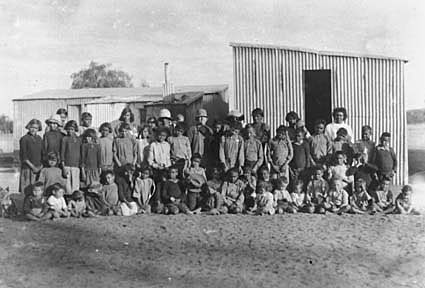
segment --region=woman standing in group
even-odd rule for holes
[[[331,138],[332,142],[336,137],[337,131],[341,128],[345,128],[347,131],[349,143],[350,141],[351,143],[353,135],[352,128],[347,124],[345,122],[347,118],[347,111],[344,107],[334,108],[332,115],[333,115],[334,122],[328,124],[325,129],[325,134]]]

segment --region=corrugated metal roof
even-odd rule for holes
[[[162,95],[156,94],[158,95],[153,95],[133,96],[128,96],[120,97],[122,96],[114,97],[107,97],[96,99],[85,104],[103,104],[124,103],[145,102],[150,102],[159,101],[163,98]]]
[[[103,98],[108,97],[112,98],[116,97],[123,98],[129,97],[151,96],[162,95],[162,87],[151,87],[147,88],[99,88],[77,89],[65,89],[47,90],[24,96],[21,98],[13,99],[13,101],[31,100],[40,99],[64,99],[87,98]],[[228,89],[228,85],[194,85],[192,86],[180,86],[175,88],[175,93],[180,93],[197,91],[201,91],[207,94],[223,92]]]
[[[349,57],[361,58],[382,59],[395,60],[399,61],[408,62],[408,60],[396,57],[383,56],[377,55],[371,55],[358,53],[346,52],[324,51],[316,50],[305,48],[293,47],[289,46],[277,45],[259,44],[239,43],[231,42],[228,44],[232,47],[258,48],[273,49],[279,49],[298,52],[304,52],[317,54],[322,55],[330,56]]]
[[[202,92],[188,92],[184,93],[174,93],[156,102],[146,104],[145,106],[168,104],[182,104],[187,106],[198,100],[203,97],[204,93]]]

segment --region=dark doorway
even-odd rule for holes
[[[315,132],[314,131],[314,122],[318,119],[323,119],[329,123],[330,123],[332,119],[331,114],[331,70],[304,70],[304,82],[305,104],[305,122],[306,126],[311,133]]]

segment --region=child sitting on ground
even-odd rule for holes
[[[255,202],[255,209],[254,207],[255,214],[260,215],[271,215],[275,214],[274,203],[274,198],[270,188],[272,187],[265,182],[261,182],[257,187]]]
[[[346,164],[346,156],[343,151],[338,151],[334,154],[335,160],[335,164],[329,167],[328,172],[328,177],[330,181],[337,180],[341,180],[346,190],[351,192],[352,190],[353,176],[348,175],[348,168]]]
[[[118,187],[116,183],[115,182],[115,175],[113,171],[112,170],[108,170],[104,173],[105,181],[105,185],[103,185],[102,193],[102,197],[104,201],[106,208],[105,214],[110,216],[115,215],[120,215],[121,213],[119,205],[119,200]]]
[[[304,191],[304,183],[303,181],[299,179],[298,181],[294,183],[294,189],[292,193],[290,193],[292,201],[291,200],[291,205],[294,209],[294,213],[295,212],[303,211],[305,207],[306,195]]]
[[[223,209],[224,205],[223,197],[220,193],[220,189],[222,184],[221,176],[221,172],[219,168],[216,167],[212,169],[212,179],[207,182],[207,186],[203,195],[204,199],[202,207],[202,211],[204,211],[210,215],[215,215],[224,214],[225,210]]]
[[[405,185],[402,189],[400,194],[397,197],[395,201],[395,205],[396,207],[394,211],[394,214],[406,214],[419,215],[420,213],[415,209],[414,209],[412,201],[412,195],[413,191],[411,186],[409,185]]]
[[[32,194],[25,197],[23,209],[26,219],[33,221],[37,221],[51,219],[53,215],[51,211],[48,211],[45,198],[43,195],[43,186],[44,186],[42,182],[37,182],[32,185]]]
[[[273,205],[275,209],[277,214],[282,214],[286,212],[289,213],[295,213],[295,209],[292,205],[292,199],[290,194],[286,189],[288,185],[288,180],[284,177],[280,177],[280,178],[276,180],[276,187],[273,192],[274,201],[274,205]]]
[[[195,153],[191,160],[192,164],[190,168],[185,171],[187,187],[187,200],[188,208],[196,214],[196,213],[200,212],[201,205],[202,195],[201,196],[202,189],[205,185],[207,181],[205,170],[200,165],[202,158],[199,153]]]
[[[376,212],[378,212],[389,213],[393,211],[395,207],[394,204],[393,193],[389,190],[391,182],[389,178],[383,178],[378,189],[373,191],[372,191],[371,195],[373,200],[374,200],[374,208]]]
[[[177,175],[178,177],[178,168],[175,166],[171,166],[169,170],[169,177],[167,181],[163,184],[162,189],[162,199],[165,205],[164,214],[175,214],[181,213],[188,214],[193,214],[189,209],[185,203],[186,199],[185,188],[182,182],[178,180]]]
[[[128,163],[121,167],[121,172],[119,176],[116,181],[118,187],[118,191],[120,204],[121,212],[123,216],[128,216],[135,215],[138,211],[138,206],[135,198],[133,198],[134,180],[134,173],[135,169],[133,165]]]
[[[71,199],[68,204],[68,208],[71,217],[74,217],[78,218],[83,217],[87,217],[90,215],[87,211],[87,206],[85,201],[83,192],[79,191],[74,191],[72,195],[72,199]]]
[[[103,193],[103,188],[101,184],[99,183],[94,183],[85,189],[85,200],[87,208],[87,212],[89,216],[100,215],[106,215],[107,213],[107,206],[104,200]]]
[[[61,184],[57,183],[53,185],[52,191],[52,195],[48,198],[47,202],[49,209],[50,212],[52,213],[53,219],[58,218],[63,218],[61,217],[67,218],[70,216],[67,205],[64,198],[65,189]]]
[[[151,207],[149,203],[152,196],[155,190],[155,184],[151,177],[150,179],[151,172],[150,167],[145,167],[140,170],[141,176],[136,178],[134,184],[133,197],[136,201],[139,207],[138,213],[142,214],[147,213],[151,213]]]
[[[305,203],[306,201],[306,208],[305,206],[306,211],[310,213],[319,212],[324,212],[324,206],[323,206],[326,201],[326,197],[328,196],[329,188],[328,182],[323,178],[323,174],[324,174],[322,166],[315,166],[313,170],[313,177],[307,185]]]
[[[244,209],[244,193],[245,185],[239,178],[238,168],[233,168],[228,171],[228,178],[223,184],[221,188],[221,193],[224,199],[224,205],[227,209],[227,212],[234,214],[242,213]]]
[[[350,209],[349,201],[349,197],[348,192],[344,190],[343,186],[343,182],[340,180],[335,180],[332,182],[332,186],[327,197],[326,202],[323,208],[330,212],[340,214],[348,212]]]
[[[240,176],[240,180],[244,181],[245,187],[244,191],[245,203],[245,210],[249,210],[254,206],[256,197],[255,193],[257,186],[257,181],[252,169],[249,167],[245,166],[243,169],[244,174]]]
[[[372,204],[372,199],[368,193],[367,194],[366,186],[366,182],[364,179],[360,178],[355,182],[355,188],[353,194],[350,198],[349,200],[350,206],[351,208],[349,212],[356,214],[364,214],[368,212],[371,212]]]

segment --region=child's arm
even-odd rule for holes
[[[138,155],[138,146],[137,141],[133,138],[131,138],[132,145],[133,150],[132,152],[133,156],[133,160],[132,164],[135,166],[137,161]]]
[[[393,172],[396,173],[397,167],[397,158],[395,153],[393,149],[391,148],[390,147],[390,151],[393,162]]]
[[[397,210],[398,210],[400,214],[407,214],[407,212],[404,208],[403,205],[401,205],[399,200],[396,200],[395,202]]]
[[[112,151],[113,153],[113,159],[117,166],[120,167],[122,166],[121,162],[119,160],[118,156],[117,152],[118,153],[117,149],[116,140],[114,140],[113,143]]]
[[[229,167],[227,167],[226,162],[225,152],[224,148],[225,142],[225,138],[223,135],[221,138],[219,149],[219,159],[222,164],[224,164],[225,168],[226,171]]]
[[[259,143],[258,154],[258,159],[253,168],[253,172],[256,173],[257,171],[262,165],[264,161],[264,155],[263,148],[261,143]]]
[[[294,154],[293,149],[293,145],[292,147],[291,141],[288,140],[289,138],[289,136],[286,137],[288,137],[287,140],[288,151],[288,155],[286,161],[285,160],[285,165],[288,165],[291,161],[293,158]]]
[[[239,137],[240,139],[238,155],[238,162],[240,167],[242,168],[244,166],[245,160],[244,145],[244,141],[242,137]]]

